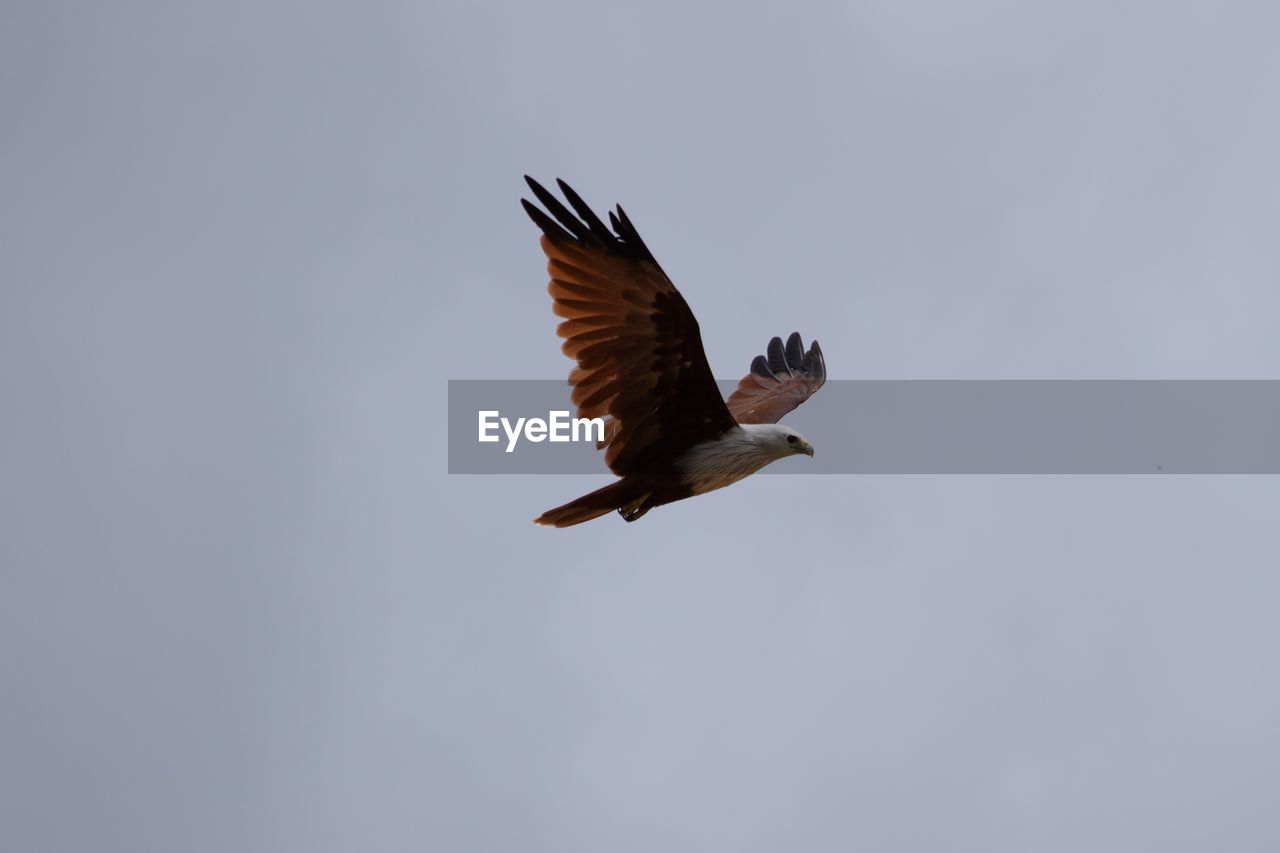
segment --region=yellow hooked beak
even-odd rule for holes
[[[814,455],[814,449],[810,443],[802,440],[797,447],[797,452],[813,457]]]

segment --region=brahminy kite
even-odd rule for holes
[[[609,214],[612,232],[565,181],[556,181],[576,215],[528,175],[525,180],[547,212],[522,198],[523,208],[542,231],[541,246],[547,257],[554,313],[565,320],[556,328],[565,354],[577,361],[568,378],[579,418],[603,418],[605,463],[622,479],[539,516],[534,523],[565,528],[616,511],[630,523],[652,508],[730,485],[778,459],[797,454],[813,455],[813,448],[800,434],[776,422],[816,392],[827,378],[822,353],[816,339],[806,352],[798,332],[785,342],[775,336],[727,401],[722,399],[702,347],[698,323],[688,305],[657,262],[620,206]]]

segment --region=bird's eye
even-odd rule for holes
[[[797,440],[796,436],[792,435],[787,437],[787,442],[790,444],[794,444]]]

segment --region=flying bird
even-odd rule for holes
[[[557,328],[563,352],[577,362],[568,377],[578,418],[603,418],[605,462],[620,480],[540,515],[534,523],[564,528],[616,511],[630,523],[653,508],[730,485],[778,459],[797,454],[813,455],[813,447],[797,432],[776,422],[815,393],[826,380],[825,362],[816,339],[806,351],[797,332],[784,343],[775,336],[726,401],[721,396],[702,347],[698,324],[689,306],[653,256],[620,206],[608,214],[612,231],[564,181],[556,181],[573,212],[528,175],[525,180],[545,210],[522,198],[523,208],[542,231],[541,246],[547,257],[553,312],[565,320]]]

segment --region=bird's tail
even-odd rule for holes
[[[601,516],[644,497],[634,482],[627,479],[622,479],[556,508],[547,511],[533,521],[537,524],[558,527],[566,527],[582,523]]]

